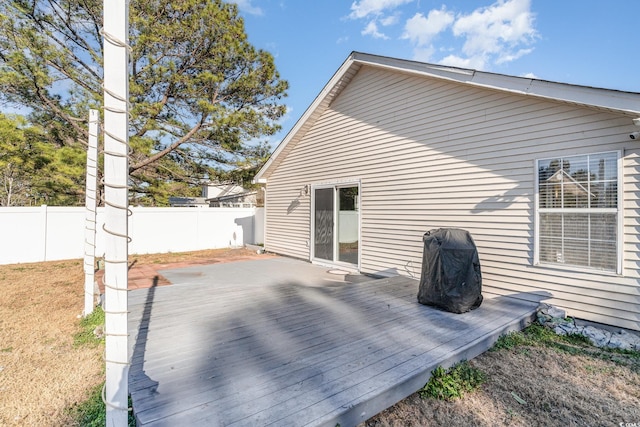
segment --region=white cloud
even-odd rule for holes
[[[465,68],[475,69],[479,70],[486,69],[487,58],[481,55],[470,57],[465,58],[455,55],[448,55],[448,56],[437,62],[444,65]]]
[[[468,14],[455,14],[444,7],[432,10],[425,16],[419,12],[405,22],[405,30],[402,38],[410,40],[414,46],[414,59],[429,62],[436,51],[432,45],[436,37],[449,30],[464,42],[460,52],[453,52],[446,46],[442,46],[439,50],[450,51],[449,55],[438,61],[442,64],[467,68],[486,69],[492,65],[510,62],[530,53],[534,49],[530,46],[539,38],[534,26],[535,16],[531,11],[530,0],[498,0],[489,6],[479,8]]]
[[[421,13],[418,13],[408,20],[405,25],[405,31],[402,38],[409,39],[418,46],[424,46],[430,44],[432,40],[435,36],[448,28],[454,22],[454,13],[448,12],[444,7],[439,10],[431,10],[426,17]]]
[[[533,73],[529,72],[531,73],[527,73],[520,76],[522,77],[534,79],[539,79],[539,77]]]
[[[396,24],[399,20],[398,15],[392,12],[400,6],[415,1],[413,0],[359,0],[352,3],[351,8],[351,12],[348,18],[353,19],[369,19],[368,23],[361,33],[363,35],[368,35],[378,39],[389,39],[386,35],[378,30],[378,24],[387,27]]]
[[[362,35],[369,35],[377,39],[388,39],[388,37],[384,34],[379,32],[377,26],[376,21],[370,21],[367,25],[361,32]]]
[[[380,24],[382,24],[384,26],[389,26],[394,25],[399,21],[399,17],[396,15],[392,15],[385,18],[380,19]]]
[[[485,55],[491,55],[495,57],[495,63],[501,63],[508,62],[518,58],[525,54],[529,53],[532,49],[523,49],[519,46],[531,44],[537,37],[537,33],[534,27],[534,15],[530,9],[530,0],[499,0],[490,6],[478,9],[468,15],[459,17],[453,25],[453,35],[466,38],[462,50],[469,58]]]
[[[497,58],[495,62],[496,64],[500,64],[513,61],[519,58],[532,52],[534,50],[531,48],[527,49],[522,49],[515,51],[511,53],[506,52],[502,54]]]
[[[415,1],[413,0],[362,0],[358,1],[354,1],[351,6],[351,12],[349,17],[353,19],[358,19],[365,18],[371,15],[377,16],[382,14],[386,10],[392,10],[400,6]]]
[[[236,0],[235,2],[240,10],[243,12],[254,15],[263,15],[263,10],[259,7],[251,4],[252,0]]]
[[[431,45],[430,45],[426,47],[415,47],[414,52],[413,59],[417,61],[426,62],[430,62],[433,55],[435,51],[435,48]]]

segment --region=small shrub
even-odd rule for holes
[[[528,340],[529,345],[541,344],[546,343],[553,342],[557,340],[558,336],[555,332],[548,328],[537,323],[533,323],[526,328],[522,332]]]
[[[439,366],[433,371],[428,383],[420,391],[420,396],[424,398],[434,398],[440,400],[451,400],[462,397],[465,393],[473,391],[486,381],[486,375],[478,369],[470,365],[466,360],[453,367],[448,371]]]

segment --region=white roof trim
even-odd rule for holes
[[[352,52],[289,132],[256,175],[253,183],[266,183],[269,170],[281,161],[280,156],[292,148],[290,144],[301,138],[307,132],[304,128],[313,124],[308,122],[323,112],[348,83],[360,67],[364,65],[447,80],[492,90],[496,90],[601,109],[631,115],[640,116],[640,93],[629,92],[575,85],[522,77],[518,77],[453,67],[425,63],[356,52]]]

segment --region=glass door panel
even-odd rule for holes
[[[334,235],[334,188],[320,188],[314,190],[314,198],[315,202],[314,213],[314,256],[317,258],[333,261]]]
[[[359,225],[358,186],[352,187],[343,187],[337,189],[338,212],[337,221],[337,247],[338,261],[345,262],[358,265],[359,235],[358,237]]]

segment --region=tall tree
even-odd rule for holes
[[[286,112],[282,101],[288,87],[277,71],[271,54],[253,47],[249,42],[236,5],[217,0],[131,0],[130,7],[131,78],[130,83],[130,136],[131,154],[130,169],[133,191],[152,203],[155,199],[155,188],[181,184],[195,184],[199,178],[216,170],[237,167],[254,168],[265,158],[265,142],[254,142],[279,130],[277,120]],[[101,0],[6,0],[0,4],[0,100],[32,109],[31,119],[42,126],[50,142],[61,146],[76,147],[87,140],[87,110],[102,105],[102,53],[103,45]]]
[[[25,118],[20,116],[6,116],[0,113],[0,206],[36,205],[40,204],[59,205],[79,204],[83,201],[84,193],[81,187],[85,163],[85,152],[79,147],[57,147],[44,141],[42,130],[33,126],[29,126]]]
[[[35,167],[35,163],[39,163],[37,159],[39,157],[32,154],[28,148],[27,139],[24,132],[20,127],[24,122],[0,114],[0,206],[8,206],[29,204],[31,191],[29,179],[29,174]]]

